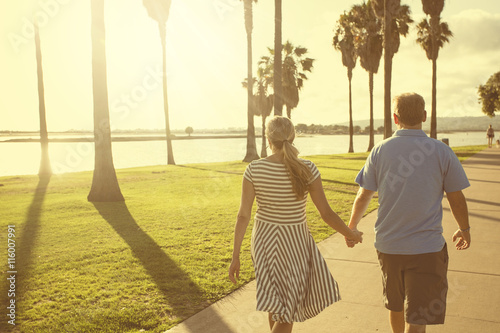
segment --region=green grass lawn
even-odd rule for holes
[[[7,279],[3,278],[0,284],[0,332],[12,327],[19,332],[156,332],[166,330],[253,279],[253,271],[250,255],[250,225],[242,249],[242,272],[239,286],[234,286],[227,280],[227,269],[231,259],[233,230],[239,204],[242,175],[247,163],[229,162],[178,166],[159,166],[116,170],[125,202],[117,203],[89,203],[86,198],[90,188],[92,172],[53,175],[50,180],[39,180],[37,176],[0,177],[0,242],[4,251],[1,268],[3,277],[7,276],[7,225],[15,225],[16,257],[16,327],[7,324],[6,307],[9,303]],[[321,172],[328,199],[335,211],[347,222],[358,186],[352,181],[364,163],[367,153],[354,154],[311,156]],[[320,218],[310,201],[307,206],[310,229],[317,242],[331,235],[332,231]],[[457,154],[462,160],[487,146],[456,148]],[[376,209],[376,202],[371,202],[370,210]]]

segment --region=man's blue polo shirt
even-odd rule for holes
[[[375,225],[375,246],[378,251],[390,254],[403,254],[407,255],[436,252],[440,251],[445,243],[442,233],[442,206],[443,192],[453,192],[462,190],[470,185],[462,166],[455,154],[447,145],[437,140],[430,138],[421,130],[404,129],[396,131],[392,137],[381,142],[375,146],[368,157],[364,166],[357,176],[355,181],[363,188],[378,192],[379,207],[377,221]]]

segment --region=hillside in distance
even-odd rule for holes
[[[500,131],[500,117],[496,117],[490,118],[486,116],[481,117],[437,117],[437,132],[453,132],[482,131],[486,131],[490,123],[496,130]],[[359,126],[363,129],[369,125],[369,120],[354,121],[354,126]],[[383,126],[383,119],[374,119],[374,128],[376,129]],[[430,117],[428,117],[426,122],[423,125],[423,131],[430,131]],[[349,126],[349,122],[339,123],[338,125]],[[396,125],[393,124],[393,129],[396,129]]]

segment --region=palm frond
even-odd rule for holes
[[[246,89],[248,86],[248,78],[244,78],[244,80],[240,83],[242,83],[242,87]],[[255,85],[257,81],[258,80],[254,77],[252,80],[252,85],[255,86]]]
[[[303,85],[303,80],[302,78],[298,78],[297,81],[297,87],[300,91],[302,89]]]
[[[304,55],[308,52],[307,48],[299,46],[296,46],[294,50],[294,54],[298,57],[302,57]]]
[[[452,32],[449,28],[449,27],[448,23],[444,22],[441,22],[440,27],[440,33],[442,36],[449,37],[453,37],[453,33]]]
[[[313,67],[313,64],[315,59],[309,58],[305,58],[305,59],[301,61],[302,70],[311,72]]]
[[[285,56],[292,54],[293,50],[293,45],[289,42],[291,41],[287,41],[282,47],[282,50],[285,54]]]

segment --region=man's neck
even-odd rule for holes
[[[416,124],[418,125],[410,126],[403,124],[399,123],[401,124],[397,124],[398,129],[414,129],[421,130],[422,128],[422,123]]]

